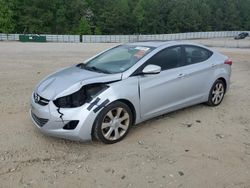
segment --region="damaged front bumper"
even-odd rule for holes
[[[51,100],[47,105],[43,106],[35,102],[34,98],[31,96],[31,102],[30,116],[36,128],[37,128],[43,133],[47,135],[68,139],[73,140],[82,141],[86,141],[91,140],[92,136],[91,134],[92,130],[92,127],[96,117],[96,113],[87,109],[90,104],[84,104],[83,106],[76,108],[60,108],[56,107],[54,103]],[[69,130],[64,127],[72,121],[77,122],[75,128]]]

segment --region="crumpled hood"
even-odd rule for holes
[[[54,73],[48,76],[40,82],[37,86],[35,90],[40,96],[49,100],[53,100],[53,99],[71,94],[78,90],[83,86],[88,84],[109,82],[121,80],[122,73],[116,74],[107,74],[89,71],[75,66],[73,66]]]

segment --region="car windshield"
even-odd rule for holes
[[[83,68],[93,71],[98,72],[106,73],[110,74],[115,73],[119,73],[123,72],[127,70],[135,64],[142,58],[147,54],[151,52],[154,48],[150,47],[143,46],[125,45],[120,45],[105,52],[90,60],[83,65]]]

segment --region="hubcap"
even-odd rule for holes
[[[222,100],[224,95],[224,87],[222,83],[217,83],[214,88],[212,92],[212,101],[215,105],[219,104]]]
[[[130,121],[130,118],[128,112],[123,108],[119,107],[111,110],[104,116],[104,118],[102,122],[102,126],[101,127],[103,136],[108,140],[116,140],[120,138],[125,134],[128,129]]]

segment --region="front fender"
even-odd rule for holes
[[[140,120],[140,100],[138,86],[138,81],[139,81],[137,77],[130,77],[127,79],[123,80],[109,84],[109,88],[107,89],[90,102],[89,106],[94,113],[96,113],[96,117],[98,115],[103,108],[113,102],[119,100],[126,100],[130,102],[133,106],[136,114],[135,121],[137,124]]]

